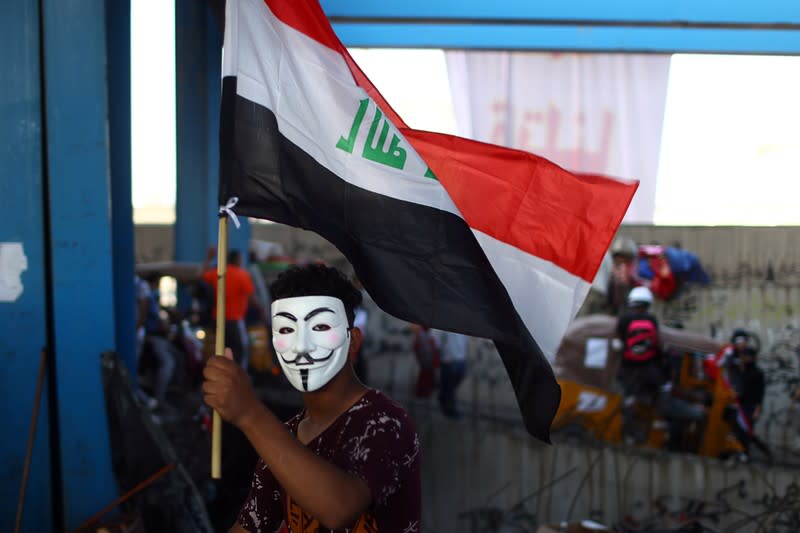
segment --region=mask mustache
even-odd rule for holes
[[[318,363],[326,361],[332,357],[334,350],[331,350],[328,355],[320,358],[315,358],[311,356],[309,352],[302,352],[298,353],[296,357],[292,360],[286,359],[283,355],[279,355],[285,364],[292,364],[298,366],[309,366]]]

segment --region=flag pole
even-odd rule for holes
[[[216,335],[215,356],[224,356],[225,344],[225,316],[226,310],[225,306],[228,236],[227,226],[228,220],[227,214],[222,213],[219,218],[217,257],[217,282],[216,307],[217,311],[216,318]],[[212,479],[221,479],[222,420],[218,411],[213,410],[212,429],[211,472]]]

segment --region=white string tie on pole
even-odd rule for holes
[[[238,218],[233,209],[240,199],[237,197],[230,197],[225,205],[219,207],[219,216],[228,216],[233,222],[236,228],[239,229],[240,227],[240,223]]]

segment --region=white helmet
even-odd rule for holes
[[[649,288],[643,286],[639,286],[632,289],[628,295],[627,301],[629,306],[639,305],[643,304],[650,305],[653,303],[653,295]]]

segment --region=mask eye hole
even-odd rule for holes
[[[313,326],[312,330],[317,332],[326,331],[330,330],[331,328],[329,325],[325,324],[318,324],[314,326]]]
[[[282,334],[286,334],[293,333],[294,331],[294,329],[290,327],[286,326],[279,328],[278,333]]]

